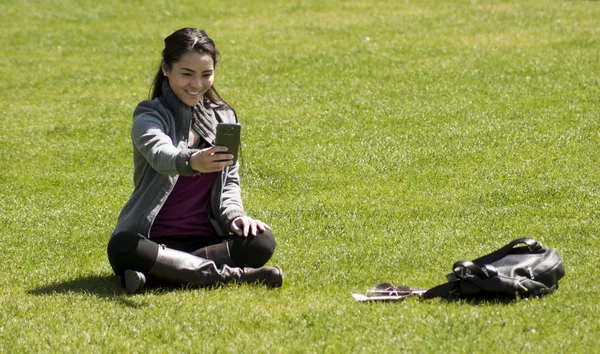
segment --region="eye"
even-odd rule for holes
[[[190,77],[192,76],[191,73],[183,73],[183,76]]]

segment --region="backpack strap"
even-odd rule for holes
[[[525,245],[529,250],[531,252],[538,250],[542,248],[541,244],[535,240],[528,238],[520,238],[514,240],[505,246],[493,252],[481,257],[474,260],[472,262],[480,266],[491,263],[500,259],[509,254],[513,253],[515,249],[515,246],[521,245]]]
[[[453,267],[453,273],[448,274],[446,277],[448,281],[452,281],[463,278],[460,273],[465,271],[484,279],[488,277],[497,275],[497,272],[495,268],[489,264],[494,262],[517,250],[523,250],[524,247],[516,248],[514,246],[524,245],[532,252],[542,248],[542,245],[538,242],[529,238],[520,238],[514,240],[505,246],[493,252],[469,262],[467,261],[461,261],[456,263]]]

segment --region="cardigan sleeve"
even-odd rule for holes
[[[189,159],[192,153],[197,150],[187,148],[187,144],[178,144],[181,146],[175,146],[168,130],[166,112],[161,113],[157,102],[153,101],[144,101],[139,104],[134,112],[134,116],[131,133],[131,137],[134,147],[144,158],[153,169],[162,174],[175,175],[193,175],[199,173],[192,169],[189,163]]]
[[[243,205],[241,195],[241,191],[239,175],[238,171],[239,167],[239,162],[235,165],[230,167],[225,170],[225,182],[222,191],[222,202],[219,209],[220,215],[220,220],[226,227],[228,231],[232,221],[238,217],[242,216],[246,216]]]

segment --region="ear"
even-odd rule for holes
[[[161,69],[163,73],[164,76],[168,76],[166,75],[170,72],[169,71],[165,62],[164,59],[161,62]]]

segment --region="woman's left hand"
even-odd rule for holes
[[[257,235],[257,230],[263,231],[270,230],[270,226],[263,222],[259,220],[252,219],[252,218],[247,216],[243,216],[237,218],[232,221],[230,228],[231,232],[239,236],[246,237],[250,234],[250,235],[255,236]]]

